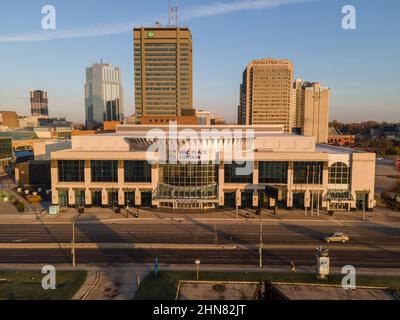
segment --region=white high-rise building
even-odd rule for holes
[[[123,121],[124,116],[123,93],[123,88],[121,80],[121,74],[120,69],[109,64],[101,63],[100,64],[96,63],[86,69],[85,100],[85,107],[86,125],[88,129],[93,129],[101,127],[104,121]]]

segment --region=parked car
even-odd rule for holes
[[[378,157],[377,160],[378,161],[382,161],[384,159],[382,157]]]
[[[350,239],[348,234],[341,232],[336,232],[329,235],[324,238],[324,241],[328,243],[331,242],[340,242],[344,243],[349,241]]]

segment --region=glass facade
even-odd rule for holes
[[[115,160],[111,161],[96,160],[92,160],[91,163],[91,178],[92,182],[118,182],[118,161]]]
[[[84,168],[85,164],[84,160],[59,160],[58,163],[58,180],[61,182],[84,182]]]
[[[225,183],[252,183],[253,181],[253,173],[246,175],[240,175],[240,169],[244,169],[246,167],[246,163],[244,164],[238,164],[235,163],[231,164],[225,164],[224,167],[224,179]],[[253,171],[252,168],[251,171]]]
[[[323,162],[293,162],[293,184],[322,184],[323,178]]]
[[[259,162],[259,183],[266,183],[283,184],[287,184],[288,162],[267,162],[261,161],[263,162]]]
[[[129,182],[150,183],[151,181],[151,165],[146,161],[124,161],[124,170],[125,182]]]
[[[349,168],[346,164],[341,162],[337,162],[332,165],[329,169],[329,184],[349,184],[350,172]]]
[[[164,165],[160,167],[160,183],[158,187],[158,197],[164,199],[205,199],[216,198],[217,194],[217,183],[218,179],[217,175],[218,173],[217,166],[213,164],[179,164],[175,165]]]
[[[0,160],[12,158],[12,139],[5,138],[1,138],[0,141]]]
[[[59,205],[62,206],[68,206],[68,190],[58,190]]]

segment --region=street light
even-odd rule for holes
[[[76,262],[75,247],[75,220],[73,217],[72,222],[72,247],[71,251],[72,257],[72,266],[74,267],[76,266]]]
[[[201,262],[198,258],[196,261],[195,259],[196,269],[196,277],[198,281],[199,279],[199,267]]]
[[[259,216],[260,218],[260,236],[259,253],[259,267],[262,268],[263,266],[262,258],[263,242],[263,228],[262,217],[261,212]]]

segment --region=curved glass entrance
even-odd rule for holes
[[[214,207],[218,201],[217,183],[218,179],[218,170],[216,165],[212,164],[175,164],[173,165],[164,165],[160,166],[160,181],[157,192],[157,197],[160,201],[160,206],[172,208],[201,209]]]

